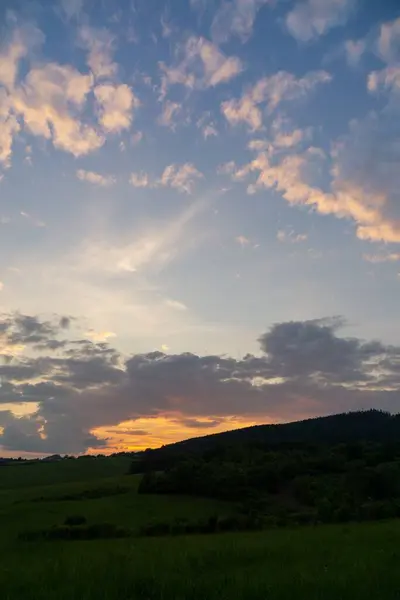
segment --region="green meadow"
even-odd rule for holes
[[[130,459],[116,457],[109,459],[90,459],[2,467],[0,473],[0,580],[1,598],[5,600],[102,600],[118,598],[151,600],[228,599],[305,599],[309,600],[372,599],[394,600],[400,598],[400,521],[387,521],[378,523],[335,525],[271,530],[256,532],[158,537],[143,537],[139,535],[141,527],[155,521],[206,519],[213,515],[228,515],[234,509],[233,505],[217,501],[176,496],[144,495],[136,494],[140,476],[126,475]],[[23,541],[20,534],[60,526],[70,515],[81,515],[89,524],[109,523],[129,529],[131,536],[125,539],[99,539],[80,541]]]

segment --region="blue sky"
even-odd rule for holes
[[[360,378],[355,403],[316,400],[318,390],[305,392],[297,380],[301,406],[293,405],[293,389],[287,402],[283,387],[279,407],[268,400],[271,380],[294,386],[293,374],[272,373],[273,347],[259,347],[263,333],[293,335],[292,321],[308,336],[335,342],[377,340],[390,349],[400,344],[397,322],[400,302],[400,10],[396,0],[181,0],[170,2],[69,0],[9,2],[0,3],[0,305],[4,324],[0,336],[3,411],[0,415],[0,441],[5,452],[85,451],[92,448],[137,447],[253,422],[284,420],[378,403],[375,396],[360,397]],[[158,378],[159,351],[166,366],[195,355],[198,361],[217,356],[238,361],[230,376],[218,382],[215,398],[221,398],[237,378],[244,404],[229,408],[191,403],[185,384],[170,393],[163,389],[136,390],[120,412],[104,408],[105,418],[91,420],[89,408],[78,414],[74,406],[80,397],[94,413],[102,397],[107,408],[126,385],[131,360],[156,361],[154,377]],[[268,361],[268,376],[256,371],[265,381],[266,405],[248,410],[244,383],[255,379],[235,376],[247,354]],[[96,377],[78,385],[72,375],[71,359],[84,372],[96,364]],[[392,409],[393,372],[389,382],[363,391],[388,390],[391,400],[382,399],[382,407]],[[60,426],[71,432],[58,449],[56,441]],[[369,355],[369,378],[376,376],[379,354],[372,369]],[[68,318],[68,327],[55,327],[61,317]],[[79,340],[87,353],[73,354]],[[127,425],[142,434],[127,436]],[[288,339],[285,348],[290,355],[293,342]],[[171,405],[158,399],[175,398]],[[350,383],[340,382],[347,394]],[[115,427],[126,433],[118,438]]]

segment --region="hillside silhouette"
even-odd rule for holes
[[[283,445],[312,444],[332,444],[359,442],[379,442],[384,443],[400,441],[400,414],[395,414],[375,409],[363,411],[349,412],[280,424],[273,424],[257,425],[239,429],[192,438],[163,446],[157,449],[150,449],[137,453],[134,463],[137,468],[136,472],[143,472],[151,468],[155,468],[158,464],[160,469],[183,456],[198,455],[231,446],[260,446],[265,448]]]
[[[138,493],[149,494],[174,494],[207,497],[237,503],[241,517],[226,524],[214,522],[207,524],[206,528],[254,529],[275,526],[371,520],[400,517],[400,416],[376,410],[340,414],[279,425],[262,425],[188,440],[154,450],[148,450],[133,459],[130,470],[132,474],[143,473]],[[170,531],[162,523],[155,531]]]

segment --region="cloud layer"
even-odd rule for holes
[[[189,353],[170,355],[158,351],[124,357],[107,343],[66,337],[72,321],[67,317],[54,317],[52,321],[44,321],[35,316],[11,314],[4,316],[0,342],[10,351],[0,370],[2,382],[0,397],[2,403],[34,403],[36,410],[27,416],[16,417],[7,410],[0,411],[1,443],[5,449],[29,452],[60,452],[75,453],[107,446],[107,440],[96,435],[96,430],[111,428],[125,422],[149,418],[169,418],[185,426],[201,429],[203,419],[220,424],[238,415],[247,420],[288,420],[298,417],[371,407],[399,410],[400,372],[400,347],[340,336],[339,331],[345,324],[340,318],[278,323],[260,337],[261,355],[247,355],[240,359],[213,355],[200,356]]]

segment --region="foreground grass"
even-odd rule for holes
[[[141,599],[152,600],[205,600],[221,599],[238,600],[292,599],[323,600],[371,599],[394,600],[399,598],[400,574],[398,570],[400,523],[386,522],[378,524],[305,528],[289,531],[281,530],[259,533],[100,542],[45,543],[32,547],[28,544],[15,547],[2,557],[0,584],[3,598],[9,600],[40,600],[44,599],[77,600]]]
[[[152,521],[171,521],[179,517],[190,520],[203,519],[213,514],[223,515],[235,510],[232,505],[205,499],[137,494],[138,477],[124,475],[126,465],[122,462],[106,464],[100,460],[98,464],[82,461],[3,468],[0,474],[0,587],[2,600],[230,600],[366,600],[400,600],[400,521],[358,525],[309,527],[297,529],[201,536],[65,542],[44,541],[33,543],[18,541],[18,533],[62,524],[68,515],[82,515],[91,523],[111,523],[136,530]],[[97,497],[88,497],[87,491],[96,492]]]

